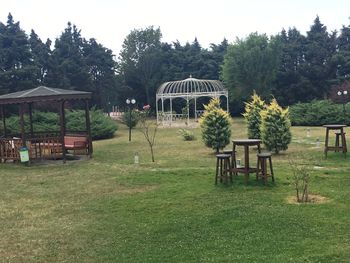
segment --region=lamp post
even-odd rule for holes
[[[342,90],[344,91],[338,91],[337,94],[338,96],[342,96],[346,97],[348,93],[348,91],[346,90]],[[343,98],[341,99],[343,106],[343,111],[345,114],[345,98]]]
[[[133,106],[136,102],[136,100],[134,99],[128,99],[130,98],[126,99],[126,104],[128,105],[129,109],[129,143],[131,140],[131,110],[132,104]]]

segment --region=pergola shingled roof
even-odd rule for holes
[[[82,91],[70,90],[61,89],[42,86],[33,89],[22,91],[6,94],[0,96],[0,105],[10,104],[27,103],[43,101],[61,100],[84,99],[91,99],[91,93]]]

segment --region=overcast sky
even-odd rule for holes
[[[43,0],[0,0],[0,21],[6,23],[8,13],[11,12],[15,21],[20,21],[21,27],[28,35],[33,28],[43,41],[49,38],[53,40],[60,35],[70,21],[80,29],[83,37],[88,38],[94,37],[100,43],[106,47],[112,49],[115,55],[119,54],[124,40],[131,30],[145,28],[150,25],[159,26],[163,35],[163,41],[168,42],[179,40],[182,44],[193,41],[195,37],[205,49],[212,43],[219,44],[225,36],[231,44],[237,37],[242,38],[253,32],[265,33],[269,35],[277,34],[283,28],[287,29],[294,26],[304,34],[307,32],[318,14],[322,23],[326,25],[329,31],[340,30],[343,25],[349,25],[350,7],[350,0],[210,0],[107,0],[61,0],[57,1]]]

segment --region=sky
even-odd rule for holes
[[[94,38],[105,47],[112,49],[114,54],[118,57],[124,40],[133,29],[143,29],[149,26],[160,27],[163,36],[162,41],[170,43],[177,40],[182,44],[193,41],[196,36],[202,47],[208,48],[211,43],[218,44],[225,38],[232,44],[237,38],[244,38],[253,32],[264,33],[270,36],[279,33],[283,28],[296,27],[302,34],[306,34],[317,15],[330,32],[335,30],[340,31],[343,25],[348,26],[350,22],[350,0],[344,0],[193,0],[59,0],[0,0],[0,21],[6,23],[8,14],[10,11],[15,21],[20,21],[20,26],[29,35],[32,28],[44,42],[48,38],[54,41],[64,30],[67,26],[68,20],[81,30],[81,34],[85,39]]]

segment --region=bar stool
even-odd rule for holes
[[[262,153],[258,153],[257,156],[257,164],[256,179],[258,180],[259,177],[263,178],[264,182],[265,185],[267,181],[267,177],[272,177],[272,181],[274,182],[274,176],[272,164],[271,153],[269,152],[266,152]],[[269,160],[270,172],[269,174],[267,171],[267,160]]]
[[[230,171],[232,167],[231,166],[230,157],[232,156],[229,154],[217,154],[216,157],[217,157],[216,168],[215,184],[217,184],[218,177],[220,179],[220,183],[221,182],[225,181],[223,182],[227,183],[229,178],[232,183],[232,174]]]
[[[236,151],[230,150],[225,150],[224,149],[223,154],[229,154],[231,157],[231,169],[237,168],[236,157]],[[238,175],[237,172],[234,172],[235,175]],[[230,171],[230,176],[232,173],[232,171]]]
[[[346,133],[344,132],[335,132],[336,137],[335,144],[335,152],[339,152],[340,149],[342,149],[346,151],[347,151],[346,139],[345,138]],[[342,142],[340,146],[340,140],[341,138],[341,142]]]

